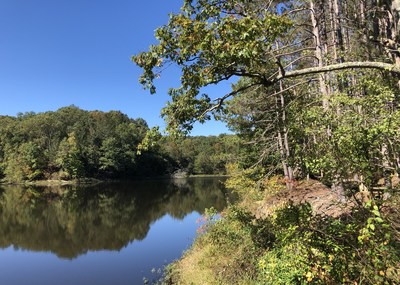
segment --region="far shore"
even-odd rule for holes
[[[15,185],[36,186],[56,186],[79,185],[93,185],[106,182],[130,181],[125,179],[107,180],[103,180],[92,178],[81,178],[83,179],[63,180],[57,180],[53,179],[47,180],[25,181],[21,182],[0,182],[0,185]],[[130,180],[137,180],[160,179],[179,179],[196,178],[219,177],[229,177],[229,175],[219,174],[192,174],[194,175],[180,176],[166,176],[144,177],[136,177]]]
[[[92,185],[104,182],[104,181],[92,178],[83,178],[85,179],[64,180],[39,180],[33,181],[13,182],[1,182],[0,185],[17,185],[36,186],[48,186],[79,185]]]

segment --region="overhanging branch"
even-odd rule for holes
[[[302,69],[298,70],[288,71],[283,75],[278,75],[275,79],[275,81],[279,81],[286,78],[291,78],[296,77],[313,74],[349,69],[377,69],[384,70],[395,73],[400,75],[400,67],[393,64],[386,63],[380,62],[346,62],[344,63],[335,64],[321,67],[315,67]]]

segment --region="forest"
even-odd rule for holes
[[[102,180],[119,179],[134,179],[158,176],[168,176],[179,170],[189,174],[226,174],[225,165],[236,161],[239,155],[239,139],[233,135],[190,137],[184,138],[179,141],[160,135],[156,143],[145,151],[139,151],[139,147],[149,128],[145,120],[141,119],[132,119],[118,111],[103,112],[82,110],[75,106],[68,106],[53,112],[19,114],[15,117],[7,116],[0,116],[0,177],[6,182],[12,183],[41,180],[69,180],[85,178],[94,178]]]
[[[232,207],[226,211],[224,219],[216,221],[213,214],[208,215],[207,232],[197,240],[191,251],[173,266],[167,284],[398,284],[400,274],[399,177],[400,163],[400,2],[396,0],[293,0],[286,1],[262,0],[184,0],[180,12],[170,15],[168,22],[154,31],[158,42],[146,51],[133,56],[132,61],[144,70],[138,81],[153,94],[157,92],[157,81],[173,64],[181,69],[181,86],[170,86],[170,101],[161,112],[167,123],[170,135],[189,134],[195,122],[205,122],[212,118],[225,121],[239,136],[248,152],[247,161],[238,165],[227,185],[241,192],[244,202],[253,201],[250,207]],[[270,216],[260,219],[256,207],[269,201],[280,201],[277,191],[293,198],[300,193],[308,195],[317,188],[335,194],[334,202],[344,206],[334,214],[326,215],[306,205],[284,204]],[[225,94],[206,94],[204,88],[224,81],[233,82],[232,90]],[[316,195],[325,204],[329,202]]]

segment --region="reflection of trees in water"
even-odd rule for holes
[[[193,211],[203,212],[205,208],[212,206],[219,210],[225,207],[226,202],[221,183],[216,179],[207,178],[203,179],[195,179],[164,181],[160,180],[129,183],[121,183],[105,184],[84,188],[73,186],[66,186],[62,188],[25,188],[18,186],[9,186],[0,188],[0,247],[6,248],[12,245],[21,248],[38,251],[50,251],[63,258],[73,258],[90,250],[119,250],[133,240],[141,240],[145,238],[151,224],[166,214],[181,219]]]
[[[226,199],[223,198],[222,188],[222,184],[220,180],[215,178],[190,178],[188,179],[178,179],[172,180],[173,191],[179,192],[179,195],[171,195],[169,198],[169,203],[166,204],[168,211],[173,217],[182,219],[191,209],[198,212],[202,213],[204,209],[212,206],[220,211],[225,207]],[[174,208],[176,204],[181,206]]]

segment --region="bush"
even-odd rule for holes
[[[191,250],[177,263],[173,265],[171,275],[178,284],[329,284],[398,284],[398,276],[400,276],[400,250],[398,222],[400,218],[399,208],[400,194],[380,206],[370,202],[366,207],[354,208],[351,213],[338,218],[313,214],[309,204],[294,205],[289,204],[278,210],[266,219],[257,219],[243,207],[233,205],[219,215],[211,208],[204,217],[199,236]],[[173,272],[179,272],[177,277]]]
[[[270,230],[275,234],[276,240],[274,244],[260,259],[258,263],[259,283],[264,284],[393,284],[398,283],[400,253],[396,242],[392,237],[391,229],[382,217],[378,207],[370,205],[364,209],[357,209],[349,216],[338,219],[327,217],[313,216],[308,205],[290,206],[278,211],[276,217],[272,222],[273,226]]]

